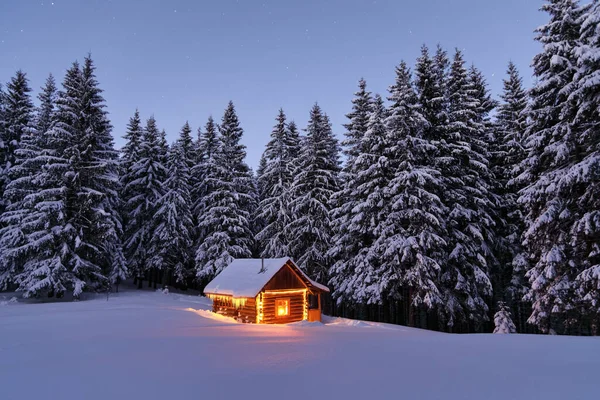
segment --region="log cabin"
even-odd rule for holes
[[[328,288],[310,279],[290,258],[286,257],[274,259],[235,259],[204,288],[205,295],[213,300],[213,312],[232,317],[244,322],[262,324],[281,324],[305,320],[310,321],[321,321],[322,293],[329,292]]]

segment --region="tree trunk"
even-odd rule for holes
[[[422,329],[428,329],[428,313],[432,311],[430,310],[429,310],[424,307],[420,307],[419,312],[420,317],[419,326]]]
[[[163,287],[164,287],[168,286],[170,282],[169,281],[170,271],[164,271],[162,274],[162,283]]]
[[[413,304],[412,305],[413,293],[414,290],[411,286],[408,291],[408,296],[407,300],[409,311],[409,324],[407,324],[411,327],[415,327],[415,312]]]

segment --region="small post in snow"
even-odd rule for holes
[[[264,266],[264,257],[261,257],[261,268],[259,272],[259,273],[263,273],[266,272]]]

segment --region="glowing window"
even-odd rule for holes
[[[289,316],[290,310],[289,311],[290,300],[288,299],[283,299],[279,300],[276,300],[276,311],[277,317],[282,317]]]

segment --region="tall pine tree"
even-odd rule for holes
[[[122,204],[122,216],[124,224],[127,225],[127,216],[130,211],[127,206],[131,198],[137,196],[137,191],[132,191],[133,187],[129,184],[134,180],[133,171],[133,166],[137,164],[141,157],[141,151],[143,132],[139,111],[136,109],[134,115],[130,118],[127,126],[127,130],[123,138],[126,142],[121,150],[120,177],[120,185],[121,191],[120,196]]]
[[[276,119],[276,123],[271,134],[271,138],[266,147],[263,157],[265,165],[260,177],[259,186],[262,199],[259,205],[260,212],[258,216],[264,225],[262,229],[257,235],[257,240],[263,243],[264,248],[260,255],[264,257],[281,257],[289,255],[289,239],[286,228],[291,220],[290,199],[290,190],[293,179],[295,158],[293,158],[299,145],[298,137],[287,127],[285,112],[281,109]]]
[[[29,93],[31,92],[26,75],[23,71],[19,70],[8,84],[6,94],[2,95],[4,104],[2,112],[3,116],[3,127],[0,131],[1,136],[0,141],[0,216],[9,204],[9,201],[4,194],[4,190],[10,181],[10,170],[15,164],[16,156],[15,152],[20,147],[21,137],[33,128],[33,112],[34,108]]]
[[[217,154],[220,152],[220,143],[216,125],[211,115],[208,120],[203,132],[198,128],[198,139],[196,147],[196,162],[191,171],[192,193],[191,191],[192,205],[192,211],[196,225],[195,232],[195,244],[194,249],[198,248],[200,239],[204,237],[206,231],[197,225],[203,215],[207,212],[211,205],[207,200],[209,196],[216,188],[217,179],[215,179]]]
[[[195,163],[197,156],[197,151],[196,146],[191,135],[192,130],[187,120],[180,132],[179,137],[176,144],[182,148],[179,150],[183,152],[183,159],[187,165],[190,172]],[[172,159],[173,154],[169,154],[169,159]]]
[[[335,288],[334,295],[339,301],[346,300],[353,301],[356,293],[353,285],[348,283],[355,274],[355,258],[361,249],[369,244],[363,242],[364,233],[359,229],[351,230],[352,220],[355,214],[354,210],[361,200],[356,197],[361,195],[357,189],[358,183],[357,176],[362,173],[365,167],[370,168],[363,163],[357,163],[357,159],[363,152],[363,139],[369,127],[369,120],[373,111],[373,101],[371,93],[367,91],[366,81],[362,78],[359,82],[359,90],[355,93],[355,97],[352,101],[352,111],[345,116],[350,120],[345,126],[345,139],[342,143],[343,152],[346,156],[346,161],[340,177],[340,190],[332,195],[332,204],[333,208],[331,212],[333,236],[331,248],[328,253],[333,262],[330,272],[332,279],[330,283]]]
[[[6,230],[1,233],[5,259],[18,267],[14,279],[26,296],[38,296],[44,294],[61,296],[69,290],[77,298],[86,287],[91,289],[105,287],[107,276],[117,269],[123,271],[125,267],[120,253],[119,220],[116,210],[117,198],[117,158],[112,146],[112,139],[100,89],[95,79],[92,61],[88,56],[82,69],[77,62],[68,70],[57,100],[56,111],[43,141],[25,140],[15,155],[24,157],[22,163],[15,164],[14,172],[19,172],[19,179],[8,186],[15,190],[16,198]]]
[[[442,301],[439,285],[439,275],[446,258],[445,250],[447,236],[445,222],[447,208],[442,204],[440,190],[444,185],[440,172],[433,167],[431,161],[434,147],[426,137],[435,135],[432,129],[427,136],[427,121],[424,117],[411,78],[411,72],[403,62],[397,70],[396,83],[390,89],[390,99],[392,103],[386,122],[389,143],[386,147],[386,154],[392,173],[385,189],[385,202],[387,206],[379,230],[380,236],[374,248],[380,255],[381,283],[386,289],[382,292],[396,299],[403,298],[408,308],[408,323],[413,327],[416,323],[417,310],[430,310],[438,308]],[[429,116],[435,120],[435,102],[431,101],[428,105]],[[421,93],[421,99],[425,99],[432,93]]]
[[[336,140],[334,136],[328,119],[316,103],[311,111],[305,139],[303,140],[295,171],[291,190],[292,196],[291,206],[294,216],[288,228],[292,238],[290,245],[290,252],[300,266],[315,280],[326,281],[328,277],[329,259],[327,252],[331,245],[332,235],[330,219],[330,201],[332,196],[339,188],[338,180],[339,162]]]
[[[440,147],[442,157],[437,159],[445,181],[444,188],[444,201],[449,213],[446,220],[446,226],[448,230],[448,260],[442,269],[443,303],[442,316],[448,327],[452,328],[457,323],[468,324],[471,329],[480,329],[482,322],[488,319],[487,314],[489,310],[486,300],[492,293],[492,287],[488,274],[488,263],[492,255],[493,221],[490,211],[489,177],[488,152],[484,126],[478,118],[478,109],[480,105],[469,79],[461,51],[457,50],[452,63],[448,83],[448,126],[446,130],[444,143]]]
[[[127,224],[125,232],[125,247],[128,264],[131,272],[137,278],[139,287],[141,287],[142,279],[152,266],[149,262],[151,256],[148,252],[149,244],[153,237],[154,219],[159,199],[164,195],[164,183],[166,179],[167,171],[163,162],[161,140],[161,135],[156,124],[154,117],[150,117],[147,121],[144,129],[139,152],[139,160],[131,165],[128,175],[128,181],[124,190],[129,196],[126,206],[127,214]]]
[[[164,184],[164,195],[157,199],[156,210],[153,219],[152,236],[148,245],[150,257],[149,265],[159,269],[163,269],[163,284],[170,284],[169,278],[172,274],[176,283],[184,283],[192,274],[191,262],[192,258],[193,230],[193,221],[190,207],[189,164],[186,154],[185,143],[190,130],[186,122],[178,141],[170,148],[167,168],[168,175]]]
[[[418,97],[421,115],[425,119],[426,123],[423,128],[423,138],[433,142],[439,141],[442,137],[447,120],[445,91],[446,89],[446,74],[445,70],[447,61],[444,51],[438,47],[438,54],[432,59],[429,54],[429,49],[424,45],[421,49],[421,54],[417,61],[415,68],[415,87]]]
[[[244,161],[246,153],[245,146],[240,143],[243,133],[233,103],[230,102],[224,114],[219,130],[219,144],[218,149],[211,161],[211,170],[204,178],[205,185],[211,188],[203,198],[198,223],[198,227],[201,232],[198,249],[196,253],[196,277],[202,281],[211,279],[230,263],[233,258],[244,258],[251,257],[253,245],[253,236],[251,228],[251,218],[256,204],[255,189],[252,173]]]
[[[23,264],[25,259],[19,249],[26,241],[21,225],[27,218],[29,210],[25,209],[23,202],[25,197],[36,190],[35,185],[31,182],[30,177],[35,171],[34,166],[28,160],[37,154],[36,136],[34,108],[30,95],[31,90],[26,76],[22,71],[18,71],[16,75],[7,86],[7,92],[3,99],[2,115],[4,119],[4,128],[2,142],[6,144],[3,154],[2,167],[2,190],[0,194],[2,198],[2,205],[0,211],[0,255],[0,289],[5,288],[10,284],[16,281],[16,274],[21,273]]]
[[[493,172],[497,182],[497,192],[500,197],[498,215],[502,222],[496,229],[499,236],[505,239],[505,246],[499,256],[500,269],[496,277],[499,282],[496,297],[501,299],[516,310],[517,322],[520,331],[524,331],[521,321],[521,303],[527,287],[524,276],[527,265],[527,260],[522,253],[521,244],[521,237],[524,227],[524,217],[518,201],[518,191],[522,188],[513,180],[518,176],[520,166],[526,155],[524,143],[524,134],[526,126],[526,118],[525,109],[527,105],[527,95],[523,87],[522,80],[515,65],[511,61],[508,66],[507,77],[504,81],[504,90],[501,96],[502,102],[498,108],[492,154]]]
[[[88,54],[84,61],[79,78],[78,95],[69,106],[76,117],[69,122],[73,141],[66,151],[70,158],[71,166],[75,173],[70,179],[70,188],[67,200],[70,213],[68,222],[72,227],[75,240],[74,247],[73,272],[91,288],[107,285],[106,278],[116,269],[122,271],[116,275],[124,275],[126,270],[120,238],[122,230],[119,208],[119,168],[118,153],[115,149],[111,132],[112,128],[106,111],[102,92],[96,79],[94,63]]]
[[[526,297],[532,304],[532,314],[527,321],[545,332],[552,330],[564,332],[579,318],[576,277],[583,271],[584,260],[572,244],[574,223],[580,216],[577,203],[585,185],[571,174],[574,164],[581,160],[580,142],[581,125],[575,121],[577,113],[576,103],[568,98],[576,89],[577,60],[574,54],[580,39],[580,18],[588,7],[580,8],[575,0],[550,0],[541,9],[549,14],[550,20],[547,24],[537,29],[536,40],[543,45],[543,51],[534,57],[533,66],[537,82],[530,92],[531,100],[527,109],[529,123],[526,132],[527,157],[523,162],[523,171],[516,181],[524,186],[519,200],[528,212],[525,218],[526,226],[523,243],[531,264],[527,274],[531,287]]]
[[[577,211],[571,232],[576,258],[582,260],[582,270],[577,277],[577,293],[583,304],[585,315],[592,317],[593,323],[591,333],[597,334],[600,326],[600,138],[598,134],[600,127],[600,101],[598,79],[600,72],[600,63],[597,56],[600,46],[600,2],[595,1],[590,9],[581,15],[581,41],[576,51],[578,71],[576,76],[577,88],[573,94],[573,99],[578,111],[574,122],[580,127],[574,154],[574,164],[567,173],[567,179],[564,180],[563,191],[572,192],[572,196],[576,199]]]
[[[38,132],[38,139],[41,140],[44,136],[43,134],[47,132],[50,128],[55,116],[56,109],[55,109],[57,93],[57,89],[54,77],[51,73],[47,79],[45,84],[42,88],[40,93],[38,96],[40,103],[37,114],[36,123],[36,128]],[[39,146],[45,146],[44,142],[40,142]]]

